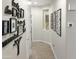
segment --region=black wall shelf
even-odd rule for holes
[[[21,36],[24,32],[23,33],[19,35],[15,35],[2,42],[2,47],[4,47],[10,43],[12,41]]]

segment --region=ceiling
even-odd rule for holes
[[[32,6],[43,6],[47,5],[52,4],[54,0],[30,0],[33,2]],[[38,2],[36,3],[34,5],[34,2]]]

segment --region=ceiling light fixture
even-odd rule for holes
[[[28,1],[28,5],[31,5],[33,3],[30,1]]]
[[[34,2],[35,5],[39,4],[37,3],[39,2]]]

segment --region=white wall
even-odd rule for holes
[[[67,52],[67,59],[76,59],[76,0],[67,0],[67,20],[66,25],[67,23],[66,29],[67,27],[66,32],[66,38]],[[68,25],[69,23],[72,24],[72,27],[69,27]],[[70,7],[70,8],[69,9],[69,7]]]
[[[66,0],[56,0],[55,3],[51,4],[53,5],[42,7],[34,7],[30,10],[32,10],[32,31],[33,35],[32,33],[33,37],[32,35],[33,39],[34,40],[39,40],[47,42],[51,44],[53,45],[51,46],[55,46],[53,48],[57,59],[66,59],[66,38],[65,40],[66,34]],[[43,16],[42,18],[43,14],[43,9],[49,9],[49,15],[54,11],[58,10],[59,9],[61,8],[62,10],[62,17],[61,15],[62,21],[61,19],[62,25],[61,24],[62,29],[60,30],[62,30],[61,34],[63,35],[61,37],[56,34],[57,33],[50,29],[48,30],[43,29],[42,25],[43,26],[42,22],[43,24]]]
[[[51,33],[52,35],[51,31],[43,29],[43,8],[41,7],[33,7],[31,8],[32,18],[32,39],[33,41],[36,40],[44,41],[50,43],[52,41],[52,37]],[[46,8],[48,8],[47,6]]]
[[[61,37],[60,37],[55,33],[53,31],[53,36],[52,43],[55,47],[54,46],[54,51],[56,55],[56,58],[59,59],[66,59],[66,0],[57,0],[53,5],[54,9],[53,7],[53,11],[57,10],[61,8],[62,12],[60,13],[62,14],[61,17]]]
[[[32,7],[31,12],[32,10],[32,33],[33,37],[32,35],[33,41],[35,40],[44,41],[49,43],[52,44],[54,51],[54,52],[56,59],[75,59],[76,58],[75,54],[76,55],[75,51],[76,51],[75,45],[76,41],[75,43],[76,39],[75,41],[76,37],[76,33],[75,35],[76,31],[75,33],[76,29],[75,30],[76,26],[75,24],[76,24],[75,16],[76,16],[75,12],[76,14],[76,6],[75,2],[77,1],[74,0],[55,0],[57,1],[53,1],[55,2],[51,5],[43,7]],[[54,31],[50,29],[50,28],[49,26],[49,30],[47,30],[43,29],[43,9],[49,9],[49,15],[50,16],[51,13],[61,8],[62,9],[61,24],[62,22],[61,28],[62,26],[61,30],[62,30],[61,34],[62,36],[61,37],[57,35]],[[70,23],[72,24],[72,27],[68,27],[69,22]],[[49,17],[49,21],[50,21],[50,17]],[[69,9],[71,10],[68,10]],[[50,24],[49,25],[50,27]]]
[[[16,47],[13,47],[14,41],[10,42],[9,44],[2,48],[2,52],[3,56],[2,55],[3,59],[29,59],[29,54],[31,53],[29,53],[31,50],[31,32],[30,34],[31,28],[31,23],[30,12],[31,14],[30,8],[27,3],[29,1],[27,0],[15,0],[15,2],[19,3],[21,9],[22,7],[24,9],[24,13],[25,17],[21,19],[17,19],[20,20],[24,20],[25,18],[26,26],[26,32],[22,35],[22,39],[20,43],[20,54],[18,57],[16,52],[18,51],[17,50]],[[9,20],[9,18],[13,17],[10,15],[6,15],[4,12],[5,7],[6,7],[8,4],[10,8],[12,11],[12,0],[2,0],[2,20]],[[2,41],[3,41],[12,36],[14,33],[10,33],[4,36],[2,36]],[[16,39],[15,38],[15,40],[16,40]]]

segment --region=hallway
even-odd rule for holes
[[[5,59],[75,59],[76,54],[75,53],[75,47],[76,39],[75,41],[76,35],[76,22],[75,17],[76,15],[75,0],[2,0],[2,58]]]
[[[32,57],[29,59],[55,59],[54,56],[54,55],[51,49],[50,45],[47,44],[42,42],[33,42],[32,45]]]

